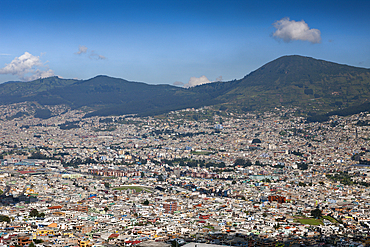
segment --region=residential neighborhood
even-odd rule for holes
[[[56,115],[45,120],[21,113],[27,111],[27,104],[20,103],[7,106],[0,106],[0,190],[0,246],[235,246],[370,246],[370,198],[370,151],[369,139],[370,113],[361,113],[347,117],[333,116],[328,123],[310,122],[297,114],[297,109],[277,108],[272,112],[239,114],[219,111],[208,107],[175,111],[156,117],[121,116],[84,118],[84,112],[56,106],[50,110]]]

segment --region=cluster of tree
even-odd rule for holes
[[[24,116],[29,116],[29,113],[28,112],[20,111],[21,112],[17,112],[15,115],[8,117],[7,116],[7,120],[12,120],[16,118],[20,118]]]
[[[10,221],[11,221],[9,216],[4,215],[0,215],[0,222],[5,222],[10,223]]]
[[[308,168],[308,164],[306,162],[302,162],[297,164],[298,169],[303,170],[307,170]]]
[[[40,151],[37,151],[33,153],[32,152],[31,156],[27,157],[30,159],[43,159],[56,160],[60,160],[59,158],[52,156],[51,157],[41,153]]]
[[[351,176],[346,172],[339,172],[332,175],[328,174],[326,176],[327,178],[336,182],[338,182],[338,181],[344,185],[352,185],[355,183],[351,180]]]
[[[31,159],[49,159],[49,157],[47,155],[43,154],[39,151],[37,152],[35,152],[31,154],[32,155],[27,158]]]
[[[62,162],[62,165],[65,167],[72,166],[70,167],[78,168],[78,165],[84,164],[88,164],[93,163],[91,164],[95,164],[98,162],[95,159],[89,158],[84,159],[84,160],[78,157],[76,158],[74,158],[68,162]]]
[[[163,162],[171,166],[177,165],[182,166],[197,167],[199,164],[199,167],[207,167],[205,168],[213,167],[222,168],[226,167],[225,163],[224,162],[216,163],[212,162],[208,162],[204,160],[193,160],[185,158],[175,158],[177,159],[169,160],[164,159]]]
[[[104,182],[104,185],[106,189],[109,189],[110,188],[110,184],[108,182]]]
[[[39,213],[37,209],[32,209],[29,214],[30,217],[37,217],[44,218],[45,216],[45,214],[43,213]]]
[[[303,153],[298,151],[292,151],[291,154],[298,156],[303,156]]]
[[[307,184],[303,182],[300,181],[298,184],[298,186],[305,187],[308,185],[308,186],[312,186],[313,185],[312,182],[311,182]]]
[[[147,205],[146,206],[150,204],[150,202],[146,199],[143,203],[143,205]]]
[[[43,109],[37,108],[39,109],[36,109],[34,116],[35,118],[46,119],[50,118],[52,116],[52,112],[48,109]]]
[[[113,122],[113,118],[101,118],[100,120],[99,118],[99,123],[112,123]]]
[[[322,211],[318,208],[315,209],[311,211],[311,216],[315,218],[320,219],[322,216]]]
[[[72,122],[66,121],[65,123],[61,124],[58,125],[61,130],[68,130],[78,128],[80,128],[79,123],[78,121],[70,121]]]
[[[269,164],[264,164],[257,160],[254,164],[248,159],[240,158],[239,158],[234,161],[234,165],[237,166],[248,167],[253,165],[258,166],[264,167],[265,166],[269,166],[273,168],[284,168],[284,165],[275,165],[273,166]]]
[[[310,122],[323,122],[328,121],[330,116],[336,115],[343,116],[348,116],[356,114],[363,112],[369,112],[370,110],[370,102],[369,102],[358,105],[357,105],[349,107],[335,111],[330,112],[325,114],[320,115],[316,115],[314,114],[308,117],[307,116],[307,121]]]

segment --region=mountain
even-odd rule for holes
[[[260,68],[241,79],[231,83],[232,87],[226,92],[217,98],[218,101],[228,102],[225,104],[230,107],[249,110],[258,109],[270,109],[276,106],[297,106],[307,112],[316,112],[320,113],[336,110],[362,104],[370,98],[370,70],[366,69],[343,65],[316,59],[294,55],[295,56],[285,56],[268,63]]]
[[[0,104],[8,104],[28,101],[31,102],[36,102],[41,105],[53,105],[64,104],[76,109],[86,106],[96,110],[87,116],[99,115],[101,116],[108,115],[135,114],[148,115],[157,114],[172,110],[180,109],[188,107],[199,107],[212,100],[208,97],[203,97],[198,93],[189,91],[185,89],[169,85],[153,85],[137,82],[132,82],[121,79],[104,76],[99,76],[86,80],[69,80],[53,77],[27,82],[8,83],[0,84]]]
[[[12,82],[0,84],[0,104],[7,104],[27,101],[36,102],[42,105],[50,105],[65,104],[74,109],[88,107],[95,110],[86,116],[100,115],[98,116],[128,114],[152,115],[190,107],[199,107],[207,105],[217,105],[222,109],[233,109],[241,111],[266,110],[281,106],[290,107],[298,107],[303,113],[318,114],[327,114],[332,111],[339,112],[348,109],[356,110],[361,105],[362,109],[367,109],[370,96],[370,69],[359,68],[301,56],[294,55],[281,57],[268,63],[241,79],[228,82],[215,82],[187,89],[177,87],[169,85],[154,85],[138,82],[132,82],[122,79],[105,76],[99,76],[86,80],[70,80],[53,77],[27,82]]]

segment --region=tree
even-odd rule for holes
[[[317,218],[318,219],[322,217],[322,211],[318,208],[315,209],[311,211],[311,216]]]
[[[108,209],[109,210],[107,206],[106,208],[105,206],[104,210],[107,214]]]
[[[178,242],[176,241],[178,240],[173,240],[171,244],[171,247],[179,247],[180,246]]]
[[[158,181],[160,181],[160,182],[164,181],[163,177],[161,176],[163,175],[159,175],[158,177]]]
[[[38,210],[36,209],[32,209],[29,215],[31,217],[38,217],[39,215]]]
[[[110,188],[110,184],[107,182],[105,182],[104,185],[106,189],[109,189]]]
[[[0,222],[5,222],[3,221],[10,223],[10,217],[5,215],[0,215]]]
[[[35,247],[35,245],[32,241],[29,245],[29,247]]]
[[[146,199],[143,203],[143,205],[149,205],[150,202]]]
[[[301,186],[305,187],[307,185],[303,182],[299,182],[298,185]]]
[[[244,166],[246,163],[245,159],[241,158],[239,158],[234,161],[234,165],[235,165],[238,166],[236,165]]]

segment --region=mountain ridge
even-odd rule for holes
[[[364,104],[370,99],[370,69],[355,67],[297,55],[289,55],[280,57],[264,65],[240,79],[226,82],[215,82],[201,85],[187,89],[165,84],[154,85],[101,75],[85,80],[63,79],[56,77],[43,78],[29,82],[16,82],[0,84],[0,104],[8,104],[29,101],[36,102],[42,105],[51,105],[64,104],[76,109],[83,107],[90,107],[93,111],[86,116],[103,115],[116,115],[129,114],[152,115],[180,109],[213,105],[238,111],[268,110],[277,107],[296,107],[306,114],[323,114]]]

